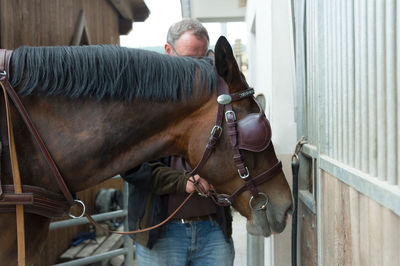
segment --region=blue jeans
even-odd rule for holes
[[[214,221],[196,221],[185,223],[178,221],[170,221],[165,227],[160,238],[155,244],[151,250],[137,243],[136,246],[136,255],[139,266],[185,266],[189,265],[194,266],[229,266],[233,265],[234,255],[234,250],[232,238],[228,244],[218,224]]]

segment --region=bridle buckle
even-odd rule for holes
[[[236,121],[236,116],[234,111],[230,110],[229,110],[225,112],[225,119],[228,123],[229,122],[227,116],[227,114],[231,113],[233,117],[234,121]]]
[[[250,176],[249,171],[247,165],[245,168],[246,172],[244,175],[241,174],[240,169],[238,169],[238,173],[241,178],[244,179],[248,178]]]
[[[222,127],[218,125],[214,125],[214,126],[211,131],[211,135],[213,135],[217,129],[218,131],[219,129],[219,133],[218,138],[220,138],[222,134]]]

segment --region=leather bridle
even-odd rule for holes
[[[229,94],[229,90],[224,80],[218,76],[218,108],[216,121],[202,157],[197,166],[188,174],[193,177],[205,164],[214,150],[217,143],[222,134],[222,124],[225,119],[227,124],[229,137],[234,156],[233,157],[234,162],[238,170],[238,174],[243,179],[243,184],[231,194],[219,194],[214,191],[210,191],[209,195],[217,205],[223,206],[227,206],[231,205],[238,195],[247,190],[249,190],[252,196],[249,201],[249,204],[252,209],[265,209],[268,202],[268,198],[266,194],[258,191],[256,186],[266,182],[280,172],[282,168],[282,164],[280,160],[270,169],[260,174],[254,178],[252,178],[247,166],[239,149],[238,137],[239,133],[237,123],[236,115],[232,107],[232,102],[241,100],[245,98],[252,98],[257,104],[260,109],[262,109],[253,97],[254,89],[250,88],[233,94]],[[264,202],[257,207],[253,205],[252,200],[260,196],[264,197]]]

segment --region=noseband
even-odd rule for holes
[[[215,147],[216,144],[222,134],[222,123],[225,118],[228,129],[228,133],[234,155],[233,159],[238,171],[239,176],[243,179],[243,184],[230,195],[226,194],[218,194],[212,190],[210,195],[216,204],[222,206],[230,206],[236,197],[244,191],[249,190],[252,195],[249,201],[250,207],[255,210],[261,209],[265,209],[268,202],[267,195],[257,190],[256,186],[264,183],[279,173],[282,168],[282,164],[280,160],[271,168],[252,179],[251,175],[241,154],[239,149],[244,149],[255,152],[260,152],[264,150],[269,146],[271,137],[271,130],[267,119],[260,106],[253,97],[254,89],[248,88],[248,89],[237,93],[229,94],[229,90],[224,80],[218,76],[218,109],[216,121],[202,157],[197,165],[189,175],[192,176],[197,173],[206,163]],[[235,112],[232,107],[232,102],[241,100],[250,96],[257,104],[260,110],[259,114],[250,114],[241,120],[237,121]],[[253,200],[261,196],[265,199],[260,208],[253,205]]]

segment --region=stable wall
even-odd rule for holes
[[[292,178],[290,165],[291,157],[296,145],[296,132],[294,98],[294,88],[295,84],[294,71],[294,51],[292,35],[292,19],[290,1],[274,0],[263,1],[259,0],[247,0],[246,22],[248,29],[248,72],[247,79],[250,85],[255,88],[256,94],[264,94],[266,105],[265,112],[271,123],[272,131],[272,139],[278,158],[282,160],[284,173],[290,185]],[[265,239],[264,265],[290,265],[291,261],[290,255],[291,239],[291,219],[283,233]]]
[[[71,45],[72,40],[75,33],[79,18],[80,11],[83,10],[89,36],[91,42],[86,44],[119,44],[119,17],[117,12],[109,1],[87,0],[83,1],[79,0],[34,0],[30,1],[18,0],[0,0],[0,38],[1,48],[10,49],[14,49],[23,45],[45,46],[64,45]]]
[[[321,179],[321,213],[322,251],[322,265],[343,265],[362,266],[384,265],[391,266],[400,265],[400,217],[390,210],[384,207],[372,199],[359,192],[328,173],[322,170]]]

